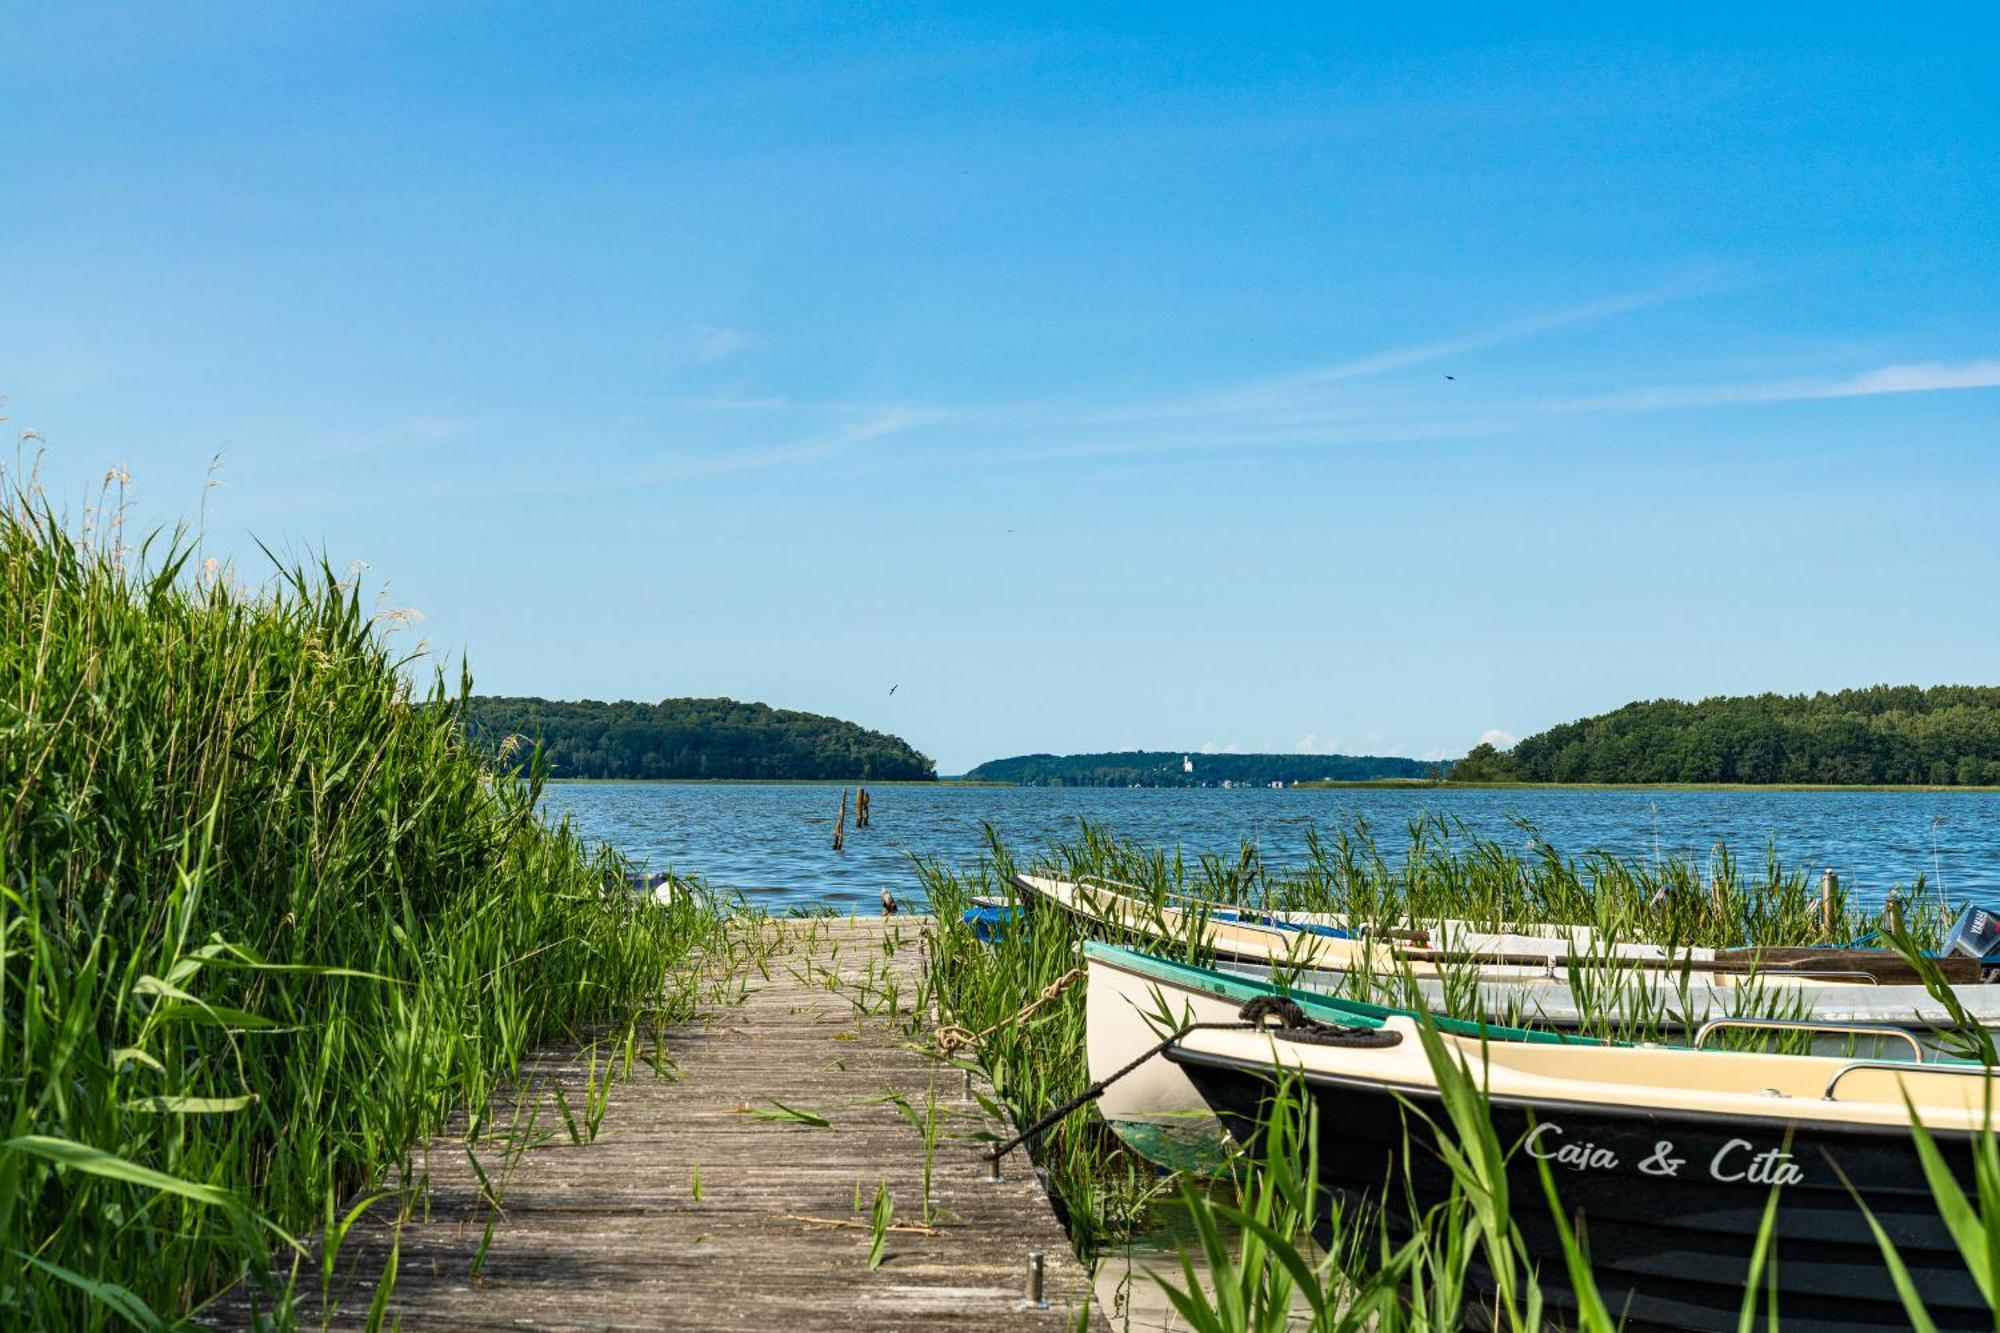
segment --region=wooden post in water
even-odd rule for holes
[[[844,848],[844,835],[847,816],[848,800],[848,794],[847,789],[843,788],[841,795],[835,831],[834,830],[832,849],[836,852],[842,852]]]
[[[1902,907],[1898,894],[1893,889],[1888,895],[1885,906],[1885,923],[1892,934],[1900,934],[1903,928]]]
[[[1836,900],[1838,892],[1838,878],[1833,868],[1826,868],[1823,873],[1821,884],[1821,926],[1823,935],[1832,936],[1836,909]]]
[[[856,808],[856,829],[870,827],[870,796],[868,790],[864,787],[858,789]]]

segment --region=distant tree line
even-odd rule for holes
[[[1345,781],[1433,777],[1435,766],[1414,759],[1366,756],[1132,751],[1073,755],[1033,754],[985,762],[964,775],[967,779],[1030,785],[1105,787],[1180,787],[1232,785],[1267,785],[1273,782]]]
[[[2000,784],[2000,688],[1961,686],[1876,686],[1833,693],[1710,698],[1694,704],[1670,699],[1632,703],[1618,710],[1551,728],[1502,751],[1483,743],[1451,768],[1454,782],[1506,781],[1616,783],[1709,782],[1760,784]]]
[[[932,780],[936,775],[933,761],[899,738],[831,717],[726,699],[671,698],[656,703],[547,700],[533,697],[474,696],[467,707],[466,727],[472,741],[494,758],[519,763],[538,741],[554,776],[621,779]]]

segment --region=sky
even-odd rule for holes
[[[53,496],[80,515],[108,471],[123,469],[131,528],[194,521],[251,585],[271,570],[259,548],[351,566],[445,670],[466,659],[482,692],[593,699],[723,695],[844,716],[906,737],[951,772],[1017,752],[1207,748],[1451,756],[1640,698],[2000,679],[2000,12],[1989,5],[1561,7],[1266,8],[637,5],[35,5],[0,0],[0,411]]]

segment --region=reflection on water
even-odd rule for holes
[[[573,818],[585,837],[608,842],[647,867],[700,876],[718,887],[742,891],[780,912],[790,905],[875,911],[883,888],[908,898],[918,892],[911,856],[968,862],[982,852],[989,823],[1010,847],[1029,850],[1074,835],[1082,819],[1148,844],[1233,855],[1241,842],[1255,842],[1273,863],[1303,860],[1308,829],[1328,834],[1359,818],[1394,852],[1411,820],[1430,812],[1511,847],[1528,846],[1522,820],[1567,855],[1600,848],[1628,856],[1707,856],[1718,840],[1755,865],[1772,845],[1787,865],[1834,868],[1859,899],[1872,902],[1923,874],[1955,899],[2000,893],[2000,792],[1365,789],[1288,790],[1019,788],[940,785],[872,786],[872,828],[847,830],[844,853],[830,850],[841,788],[818,784],[556,783],[547,790],[546,809]]]

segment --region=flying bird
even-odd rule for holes
[[[1446,374],[1442,377],[1448,381],[1455,381],[1456,377],[1454,375]]]
[[[889,691],[889,695],[893,696],[893,695],[899,687],[899,683],[897,684],[892,684]]]

